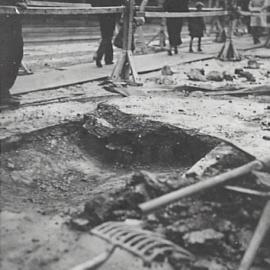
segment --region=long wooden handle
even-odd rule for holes
[[[265,166],[264,162],[257,160],[251,162],[227,172],[205,180],[201,181],[197,183],[178,190],[172,192],[144,203],[140,204],[139,207],[144,214],[152,212],[184,197],[192,195],[207,189],[213,187],[220,185],[230,180],[246,174],[254,170],[260,170]]]
[[[94,258],[91,259],[83,263],[72,268],[71,270],[93,270],[97,268],[107,261],[110,257],[111,255],[114,251],[117,246],[113,246],[111,249],[104,252]]]
[[[265,236],[269,230],[270,228],[270,200],[269,200],[266,205],[264,209],[256,229],[248,248],[245,253],[238,270],[249,270],[255,258],[257,252]]]

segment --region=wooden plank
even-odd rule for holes
[[[20,13],[24,15],[90,15],[105,14],[109,14],[122,13],[124,7],[120,6],[118,7],[91,7],[87,8],[83,8],[63,7],[30,7],[25,10],[21,10]],[[5,6],[1,6],[0,9],[0,15],[2,14],[7,15],[11,15],[18,14],[18,9],[15,7]]]
[[[269,12],[257,10],[258,11],[250,11],[252,12],[248,11],[241,11],[240,14],[244,16],[260,15],[263,15],[270,16],[270,13]]]
[[[26,76],[19,76],[11,90],[11,94],[20,94],[30,92],[62,87],[91,81],[105,78],[110,75],[114,67],[111,65],[98,69],[94,63],[90,63],[88,64],[83,64],[72,66],[61,71],[59,70],[53,70],[48,72],[38,73]],[[139,73],[143,73],[161,69],[165,65],[174,65],[184,63],[212,58],[214,56],[205,54],[204,55],[196,54],[192,55],[186,54],[181,57],[168,57],[166,53],[159,53],[155,54],[134,56],[134,64],[138,72]]]
[[[0,15],[16,14],[19,14],[19,12],[17,8],[13,6],[0,6]]]
[[[115,13],[122,13],[123,9],[123,7],[97,7],[83,8],[63,7],[50,7],[46,8],[38,7],[30,7],[30,8],[22,12],[23,14],[32,15],[91,15]]]
[[[80,3],[75,3],[61,2],[57,2],[39,1],[34,1],[28,0],[28,2],[27,2],[29,7],[33,6],[38,7],[67,7],[82,8],[86,7],[87,8],[91,6],[90,4]]]
[[[207,95],[215,96],[228,95],[238,96],[249,95],[259,95],[270,94],[270,86],[266,85],[258,85],[260,86],[256,86],[248,88],[238,90],[230,91],[220,91],[211,93],[207,93]]]
[[[148,18],[181,18],[200,17],[204,17],[221,16],[225,16],[229,14],[229,12],[227,11],[215,11],[207,12],[201,11],[203,12],[148,12],[140,13],[140,16],[144,16]]]

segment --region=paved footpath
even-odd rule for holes
[[[19,76],[15,84],[11,90],[12,94],[21,94],[36,91],[56,88],[75,84],[98,80],[110,76],[113,66],[105,66],[102,68],[97,68],[94,63],[87,63],[85,64],[75,65],[57,70],[53,70],[44,72],[38,72],[31,75],[23,76]],[[207,59],[214,57],[218,54],[223,44],[211,42],[209,44],[209,39],[206,39],[203,48],[208,53],[188,53],[187,43],[181,47],[178,55],[171,56],[169,57],[166,52],[144,55],[139,55],[134,57],[135,65],[139,74],[141,73],[159,70],[165,65],[169,65],[171,66],[183,63]],[[252,48],[252,45],[248,37],[240,38],[235,41],[237,48],[242,49]]]

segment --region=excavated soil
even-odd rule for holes
[[[233,194],[222,189],[215,189],[198,196],[185,199],[178,203],[147,217],[143,217],[136,206],[140,203],[176,189],[197,182],[195,178],[182,178],[184,173],[211,151],[219,151],[220,158],[206,174],[213,175],[220,171],[239,166],[253,159],[253,157],[216,137],[200,134],[196,129],[192,130],[185,129],[121,112],[116,107],[101,103],[95,112],[85,116],[84,120],[76,121],[32,132],[17,138],[2,141],[1,168],[1,237],[3,241],[1,262],[3,269],[67,269],[92,257],[102,251],[105,243],[82,232],[108,220],[143,219],[143,227],[162,234],[170,240],[186,248],[196,256],[196,262],[186,263],[179,258],[169,256],[170,264],[176,269],[235,269],[246,247],[260,214],[264,201]],[[256,264],[266,269],[268,241],[265,248],[261,249]],[[120,257],[124,254],[118,252],[114,257],[114,266],[119,264]],[[128,268],[132,257],[120,267]],[[110,269],[107,263],[100,269]],[[168,265],[163,265],[163,269],[169,269]],[[227,150],[222,155],[223,148]],[[134,269],[142,266],[135,265]],[[94,250],[93,245],[98,247]]]

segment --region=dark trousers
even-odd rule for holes
[[[255,27],[251,27],[252,34],[253,38],[254,44],[256,44],[260,42],[260,39],[259,41],[261,34],[262,36],[262,27],[258,26],[253,26]]]
[[[113,14],[107,14],[105,15],[100,15],[99,18],[101,37],[102,38],[98,49],[97,52],[97,60],[100,62],[104,55],[105,55],[105,62],[110,64],[113,60],[113,51],[112,40],[115,28],[116,22],[116,16]]]
[[[0,101],[10,96],[9,90],[13,85],[16,79],[23,55],[23,49],[22,28],[21,21],[19,17],[15,16],[9,17],[0,17]]]

